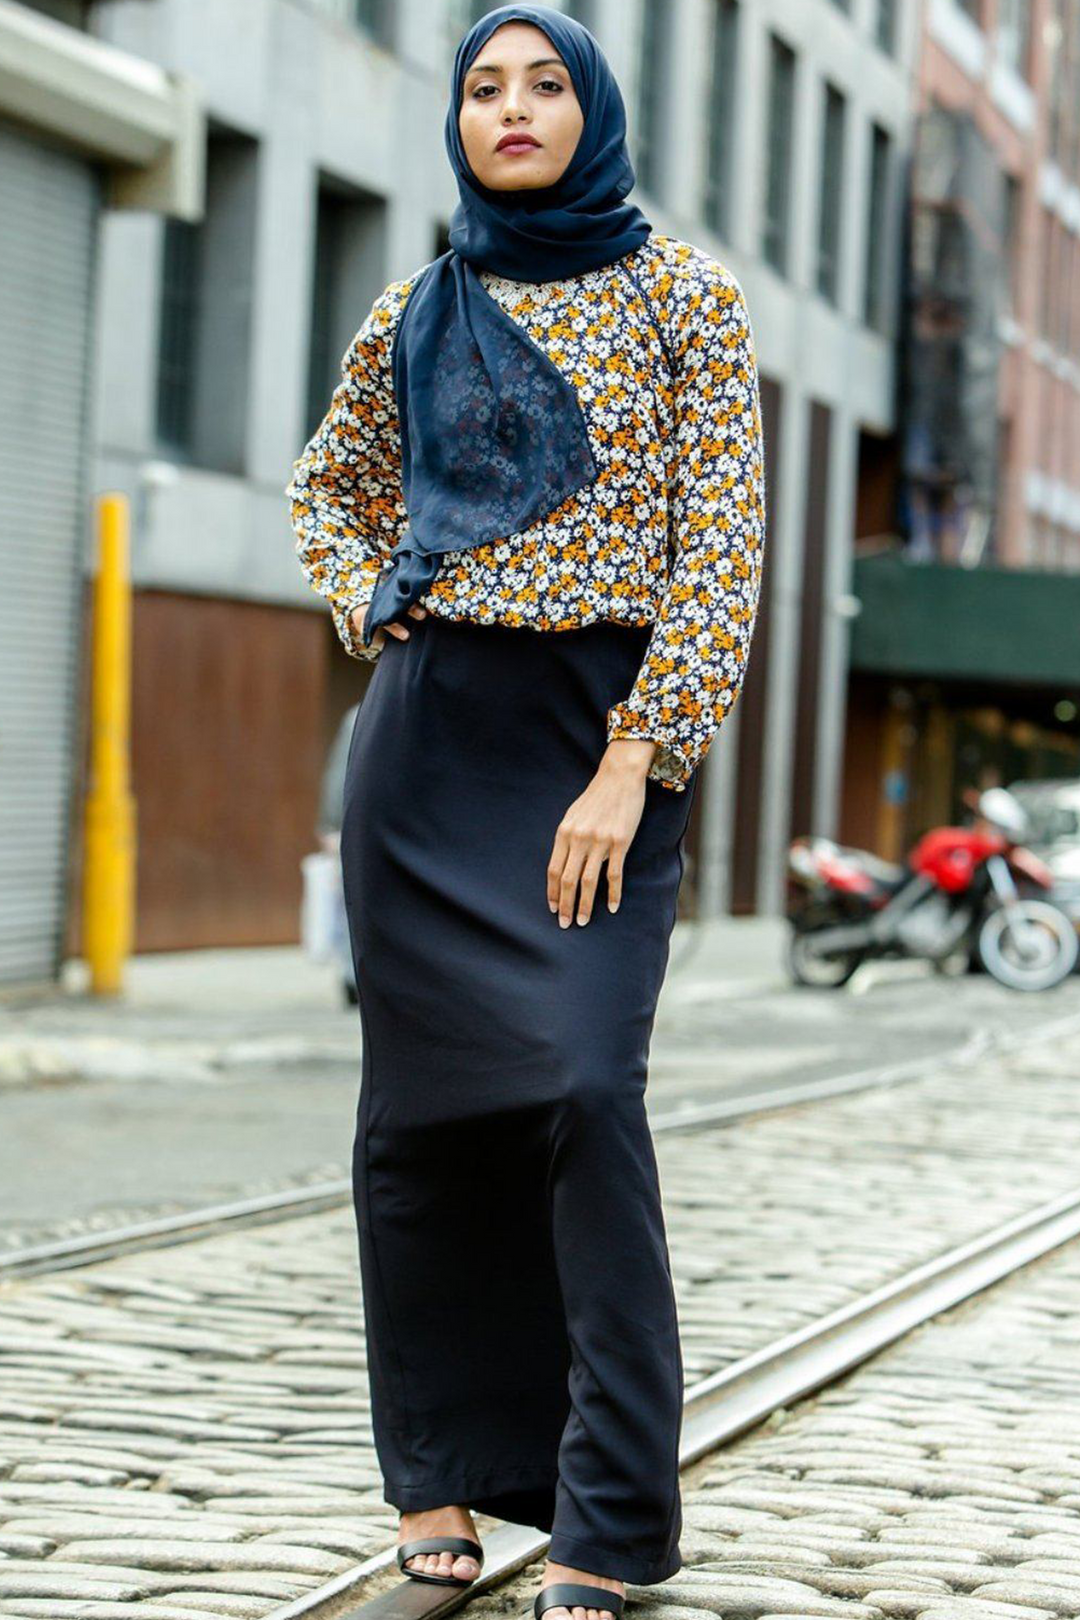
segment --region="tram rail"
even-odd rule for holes
[[[24,1245],[0,1256],[0,1282],[13,1278],[38,1276],[94,1264],[122,1255],[198,1241],[225,1230],[297,1218],[341,1207],[352,1199],[351,1179],[344,1177],[309,1186],[289,1188],[143,1220],[97,1232]],[[695,1095],[673,1101],[650,1116],[650,1127],[654,1134],[711,1128],[734,1123],[760,1114],[861,1091],[895,1086],[919,1080],[939,1065],[972,1065],[989,1055],[1018,1049],[1034,1040],[1038,1044],[1080,1028],[1080,1015],[1072,1014],[1048,1024],[1037,1033],[1001,1029],[975,1034],[957,1045],[901,1063],[878,1066],[805,1082],[765,1083],[749,1091],[703,1102]]]
[[[792,1333],[783,1336],[699,1381],[686,1391],[680,1453],[684,1473],[728,1443],[780,1411],[828,1385],[914,1329],[1080,1235],[1080,1186],[945,1252]],[[505,1525],[484,1536],[485,1562],[480,1578],[466,1589],[432,1586],[400,1578],[386,1588],[385,1575],[397,1569],[393,1547],[267,1616],[265,1620],[436,1620],[501,1587],[545,1553],[550,1538],[526,1527]]]

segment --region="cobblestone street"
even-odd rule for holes
[[[1080,1612],[1080,1248],[1075,1242],[929,1323],[813,1399],[781,1414],[696,1470],[684,1487],[684,1569],[660,1588],[631,1588],[640,1620],[837,1616],[852,1620],[1037,1620]],[[507,1612],[506,1592],[471,1606],[477,1618]],[[537,1581],[519,1581],[513,1595],[521,1612]]]
[[[382,1500],[368,1420],[352,1210],[347,1208],[3,1285],[0,1312],[0,1615],[185,1620],[210,1614],[257,1620],[391,1543],[397,1517]],[[1036,1556],[1075,1556],[1073,1584],[1080,1599],[1080,1447],[1066,1407],[1069,1345],[1077,1336],[1068,1290],[1080,1263],[1070,1245],[1058,1285],[1053,1261],[1020,1277],[957,1313],[963,1332],[931,1326],[790,1416],[779,1433],[766,1426],[715,1460],[688,1492],[687,1570],[648,1602],[726,1614],[919,1614],[925,1597],[940,1615],[1002,1613],[974,1606],[973,1592],[997,1580],[1009,1601],[1047,1582],[1015,1576],[1023,1541],[1046,1518]],[[946,1065],[918,1080],[657,1139],[689,1383],[1075,1183],[1080,1033],[969,1064]],[[953,1557],[953,1520],[927,1522],[927,1495],[941,1489],[974,1537]],[[998,1577],[993,1556],[1010,1503],[1028,1516],[1004,1530],[1009,1555]],[[979,1326],[982,1309],[1006,1311],[991,1351]],[[993,1428],[1012,1425],[1012,1462],[997,1457]],[[1029,1401],[1044,1435],[1031,1452],[1023,1416]],[[803,1456],[813,1455],[812,1494],[799,1497]],[[728,1557],[753,1560],[753,1569],[716,1567]],[[943,1359],[931,1348],[939,1331],[949,1349]],[[871,1578],[863,1563],[889,1563]]]

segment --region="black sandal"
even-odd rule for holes
[[[608,1589],[581,1583],[564,1582],[551,1584],[539,1592],[534,1601],[534,1620],[539,1620],[548,1608],[564,1607],[571,1611],[575,1606],[608,1611],[620,1620],[625,1602],[625,1596]]]
[[[406,1561],[415,1556],[447,1551],[459,1556],[468,1556],[474,1558],[482,1570],[484,1558],[483,1548],[475,1541],[466,1537],[437,1536],[409,1541],[399,1545],[396,1552],[398,1566],[407,1577],[417,1581],[461,1587],[473,1585],[476,1577],[462,1579],[449,1575],[431,1574],[406,1568]]]

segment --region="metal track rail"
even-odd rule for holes
[[[684,1470],[783,1408],[824,1387],[915,1328],[1080,1235],[1080,1187],[914,1268],[886,1285],[735,1362],[686,1390],[679,1460]],[[428,1585],[400,1577],[386,1590],[386,1577],[394,1573],[395,1555],[392,1547],[300,1599],[274,1610],[265,1620],[439,1620],[476,1596],[501,1587],[546,1551],[550,1538],[527,1527],[505,1525],[485,1536],[485,1564],[480,1579],[465,1589]]]
[[[351,1180],[343,1178],[307,1187],[289,1189],[137,1222],[103,1231],[26,1246],[0,1256],[0,1280],[53,1273],[93,1264],[130,1252],[141,1252],[199,1240],[232,1228],[276,1222],[345,1206],[352,1198]],[[866,1069],[813,1081],[761,1086],[756,1090],[710,1102],[690,1101],[675,1104],[653,1114],[649,1123],[654,1134],[709,1128],[733,1123],[774,1110],[918,1080],[942,1064],[972,1064],[993,1052],[1006,1052],[1031,1044],[1041,1044],[1080,1027],[1080,1015],[1071,1015],[1032,1032],[999,1031],[975,1035],[956,1046],[903,1063]]]

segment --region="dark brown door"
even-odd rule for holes
[[[318,788],[324,756],[328,654],[324,613],[147,590],[136,595],[134,612],[133,779],[137,810],[137,951],[287,943],[298,940],[302,855],[314,848]]]

